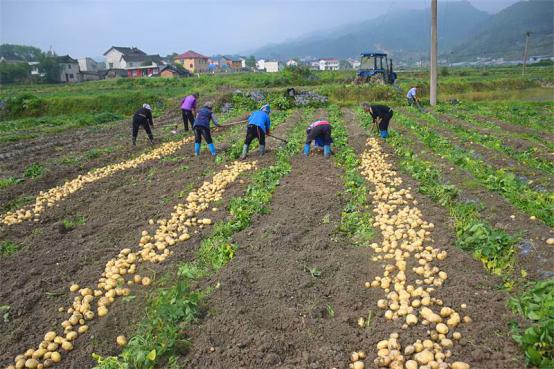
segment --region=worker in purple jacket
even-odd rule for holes
[[[197,101],[199,94],[195,92],[194,94],[186,96],[181,102],[182,117],[184,125],[184,130],[189,132],[189,121],[192,130],[194,122],[194,118],[197,112],[196,111]],[[177,130],[177,125],[176,128]]]

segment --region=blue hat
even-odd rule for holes
[[[266,112],[266,113],[270,113],[271,112],[270,107],[270,105],[268,104],[266,104],[262,106],[260,110]]]

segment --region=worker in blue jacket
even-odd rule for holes
[[[202,135],[208,145],[209,150],[212,156],[216,156],[216,150],[211,137],[210,127],[210,123],[212,120],[215,126],[220,127],[220,126],[212,111],[213,105],[211,102],[206,102],[202,108],[198,112],[195,119],[193,124],[193,128],[195,135],[194,155],[199,157],[200,151],[201,141]]]
[[[259,154],[264,156],[265,150],[265,137],[270,134],[270,124],[271,124],[269,116],[271,112],[269,103],[265,105],[259,110],[254,112],[249,116],[248,121],[245,140],[242,153],[240,157],[242,159],[246,158],[250,144],[254,138],[257,138],[259,143]]]

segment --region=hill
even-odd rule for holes
[[[427,56],[430,42],[430,9],[404,10],[359,23],[335,29],[318,36],[311,35],[295,41],[268,45],[252,52],[258,57],[275,58],[281,59],[293,57],[319,57],[332,56],[341,58],[356,57],[363,51],[372,50],[388,51],[396,60],[413,61]],[[466,40],[481,23],[490,18],[489,14],[475,8],[467,1],[440,3],[438,12],[439,24],[440,46],[442,50],[448,50]]]
[[[529,45],[529,56],[536,55],[547,55],[552,56],[554,52],[554,1],[532,0],[519,2],[501,11],[480,26],[475,34],[469,39],[453,49],[453,59],[465,60],[472,59],[476,56],[491,57],[503,57],[507,59],[521,59],[523,52],[526,32],[530,30],[531,34]]]

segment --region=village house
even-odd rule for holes
[[[265,61],[265,71],[267,72],[274,73],[279,72],[280,68],[280,63],[277,61]]]
[[[237,71],[242,69],[242,63],[241,58],[236,57],[228,55],[224,55],[222,58],[224,63],[227,64],[230,69],[234,71]]]
[[[263,59],[261,59],[256,61],[256,69],[259,70],[265,70],[265,60]]]
[[[192,73],[200,73],[207,72],[209,63],[208,62],[209,58],[203,55],[198,53],[191,50],[190,50],[176,57],[174,60],[175,63],[180,64],[188,71]]]
[[[161,77],[168,78],[187,77],[191,76],[191,73],[186,70],[180,69],[172,65],[165,65],[160,68],[159,75]]]
[[[291,67],[296,67],[298,66],[298,62],[296,60],[292,59],[291,59],[286,62],[286,66]]]
[[[109,50],[104,53],[106,60],[106,66],[111,72],[106,74],[106,78],[111,78],[123,76],[132,77],[154,76],[158,75],[160,69],[165,63],[159,55],[148,55],[140,49],[133,47],[118,47],[112,46]],[[119,70],[116,72],[112,71],[114,70]]]
[[[60,66],[60,79],[59,77],[60,82],[76,82],[80,81],[79,65],[78,61],[72,58],[68,55],[63,56],[57,56],[56,59],[57,62]]]
[[[340,64],[338,59],[332,58],[324,58],[319,60],[319,70],[339,70],[339,66]]]
[[[147,54],[141,50],[135,47],[119,47],[113,46],[103,54],[106,58],[106,69],[123,69],[122,62],[121,58],[125,55],[126,56],[146,56]]]

